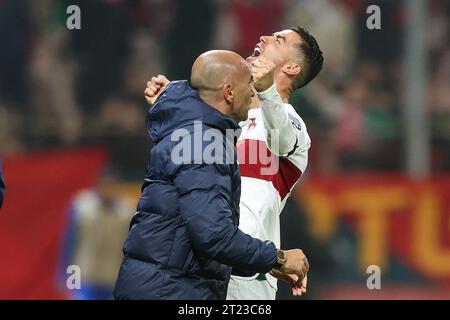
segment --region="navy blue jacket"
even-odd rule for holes
[[[3,178],[2,169],[2,163],[0,159],[0,208],[2,207],[3,199],[4,199],[5,189],[5,183]]]
[[[172,153],[178,150],[181,137],[191,137],[198,133],[210,129],[223,136],[226,130],[238,130],[239,126],[233,119],[221,113],[204,102],[195,90],[191,89],[186,81],[173,81],[157,100],[147,117],[149,135],[154,143],[147,166],[147,174],[136,214],[132,219],[128,236],[124,246],[124,257],[114,292],[115,299],[225,299],[229,280],[233,266],[234,273],[249,276],[258,272],[266,274],[276,263],[276,248],[272,242],[255,239],[239,230],[240,176],[236,158],[235,140],[230,143],[235,155],[230,164],[217,162],[208,164],[192,156],[182,163],[173,160]],[[197,147],[206,152],[209,141],[192,146],[192,152]],[[221,147],[225,149],[227,142],[224,138]],[[176,132],[177,140],[172,135],[177,128]]]

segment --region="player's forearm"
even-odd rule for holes
[[[261,105],[262,114],[266,130],[266,137],[271,151],[279,155],[283,155],[289,153],[294,147],[298,139],[296,129],[290,124],[288,113],[285,109],[283,102],[274,84],[267,90],[258,94]]]

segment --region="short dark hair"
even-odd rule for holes
[[[295,79],[293,84],[294,90],[305,86],[316,77],[322,68],[324,58],[322,52],[319,47],[316,40],[308,31],[301,27],[293,27],[289,29],[293,31],[300,35],[303,42],[297,45],[297,46],[302,59],[304,62],[300,76]]]

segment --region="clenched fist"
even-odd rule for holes
[[[147,86],[144,92],[146,100],[152,107],[156,100],[170,82],[164,75],[158,75],[157,77],[153,77],[152,76],[151,81],[147,82]]]
[[[274,78],[275,64],[268,60],[263,58],[261,58],[256,60],[251,63],[251,71],[253,79],[254,86],[257,92],[262,92],[268,89],[274,82]]]

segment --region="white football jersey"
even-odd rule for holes
[[[248,120],[240,123],[242,131],[237,144],[238,159],[241,177],[240,221],[239,228],[246,233],[258,239],[274,241],[276,248],[280,248],[280,226],[279,217],[293,188],[305,171],[308,159],[308,152],[311,142],[304,122],[291,105],[283,102],[274,85],[263,93],[257,93],[261,103],[259,108],[249,110]],[[267,274],[266,277],[271,285],[276,288],[277,280]],[[257,276],[250,278],[241,278],[249,280]]]

